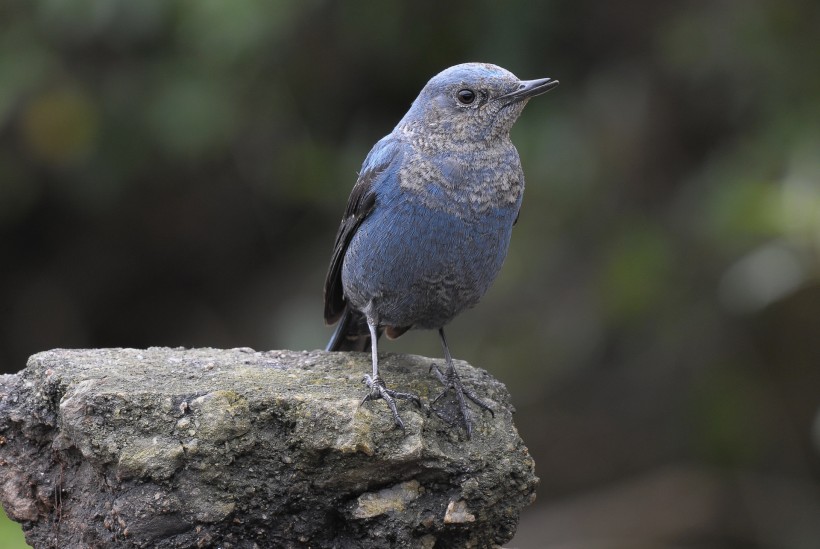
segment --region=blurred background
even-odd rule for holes
[[[335,233],[358,169],[372,144],[391,130],[431,75],[465,60],[494,62],[527,79],[547,76],[560,79],[561,87],[531,102],[513,131],[527,178],[527,193],[504,271],[480,306],[455,320],[447,332],[454,355],[488,370],[511,388],[520,433],[534,456],[541,486],[509,548],[820,548],[820,4],[814,0],[636,2],[391,2],[156,0],[6,0],[0,8],[0,365],[5,373],[21,370],[30,354],[56,347],[195,346],[312,349],[323,347],[331,332],[322,322],[322,286]],[[435,333],[416,331],[383,346],[384,351],[442,356]],[[7,521],[0,524],[2,547],[13,547],[20,528]]]

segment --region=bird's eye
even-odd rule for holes
[[[458,91],[456,95],[459,102],[465,105],[472,104],[476,98],[476,94],[473,90],[465,88]]]

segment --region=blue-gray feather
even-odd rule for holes
[[[509,138],[509,131],[527,100],[504,105],[486,105],[478,109],[466,109],[454,102],[452,93],[465,86],[487,95],[476,100],[486,102],[518,88],[521,82],[509,72],[494,65],[471,63],[449,68],[430,80],[396,128],[374,146],[365,160],[338,235],[326,285],[326,320],[331,323],[339,319],[347,308],[362,315],[366,308],[381,327],[408,328],[439,328],[479,301],[499,272],[507,252],[511,231],[520,207],[524,186],[524,178],[517,151]],[[368,337],[367,325],[357,317],[346,334],[336,334],[328,348],[342,349],[344,338]]]
[[[506,70],[490,64],[468,63],[446,69],[430,80],[393,131],[376,144],[365,159],[338,231],[325,286],[325,321],[338,324],[326,350],[371,350],[373,373],[364,377],[369,390],[363,401],[385,399],[397,426],[404,428],[395,403],[398,398],[421,404],[418,396],[389,389],[379,374],[377,342],[382,333],[394,338],[411,328],[438,329],[448,365],[445,372],[433,368],[446,389],[431,402],[436,403],[452,388],[456,395],[468,438],[472,431],[472,421],[466,398],[488,412],[493,408],[463,386],[455,370],[442,328],[464,310],[478,303],[498,274],[506,256],[513,226],[517,220],[524,189],[524,177],[517,151],[508,134],[529,98],[544,92],[558,84],[550,79],[522,81]]]

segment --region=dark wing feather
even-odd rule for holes
[[[370,350],[371,346],[371,338],[366,320],[363,314],[346,306],[340,319],[326,347],[325,351],[344,351],[365,352]],[[377,337],[381,335],[383,329],[379,328],[377,332]]]
[[[380,176],[390,165],[398,159],[398,151],[388,142],[383,141],[376,145],[365,160],[364,166],[352,191],[336,237],[331,260],[325,283],[324,296],[324,317],[327,324],[333,324],[341,318],[345,310],[345,302],[341,278],[343,261],[349,244],[359,226],[376,206],[376,194],[373,187]]]
[[[345,305],[341,277],[343,260],[348,246],[358,227],[372,210],[376,203],[375,194],[371,192],[372,179],[360,178],[354,187],[349,200],[348,205],[337,234],[330,264],[325,283],[325,289],[324,293],[325,301],[324,317],[327,324],[332,324],[338,321],[344,311]]]

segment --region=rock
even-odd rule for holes
[[[0,499],[9,516],[22,523],[28,542],[35,547],[268,548],[498,547],[513,537],[521,509],[534,499],[533,463],[513,424],[509,396],[504,386],[483,371],[460,362],[457,366],[464,382],[494,406],[495,415],[473,408],[474,434],[468,441],[462,427],[448,425],[437,415],[403,400],[398,406],[407,430],[397,430],[383,400],[359,405],[365,391],[360,377],[370,369],[369,355],[352,353],[150,348],[142,349],[53,350],[32,356],[22,373],[0,377]],[[432,360],[416,356],[383,355],[382,367],[392,387],[419,393],[425,403],[439,391],[439,383],[428,371]],[[441,412],[444,417],[454,414],[452,397]]]

